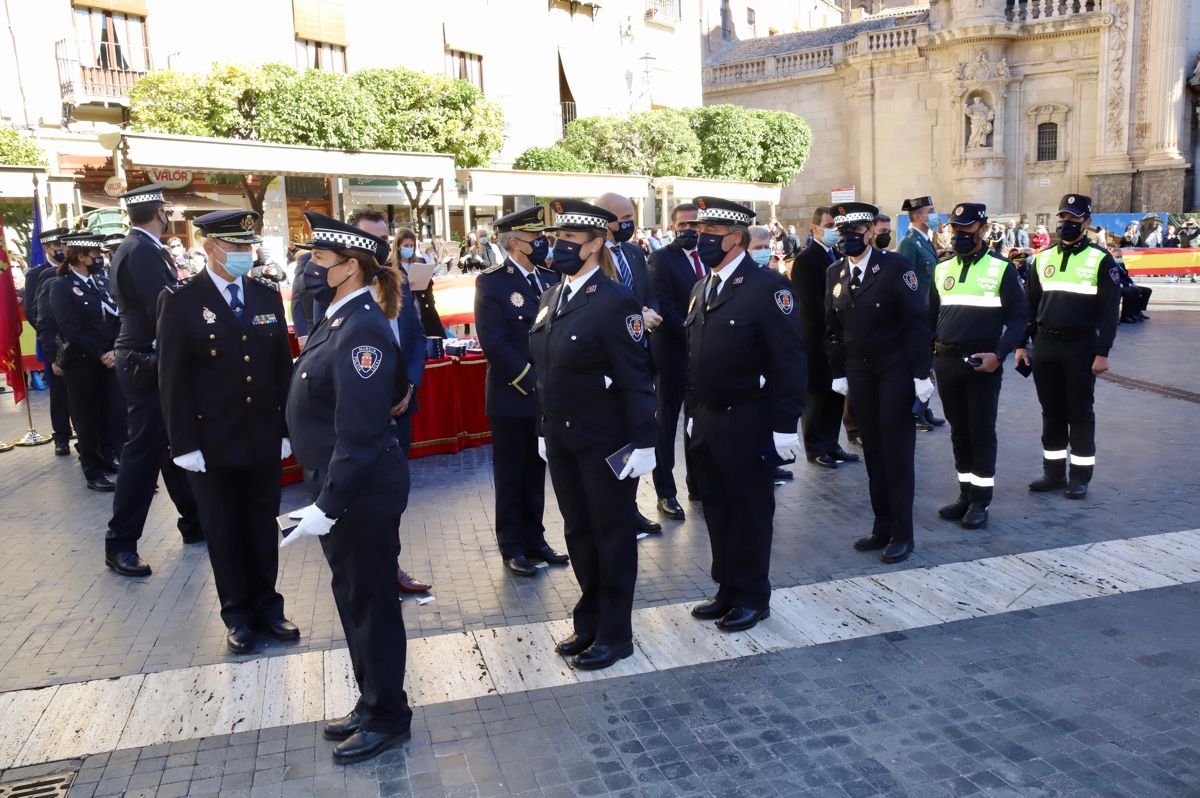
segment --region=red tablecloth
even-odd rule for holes
[[[491,431],[484,410],[484,389],[487,365],[486,358],[478,353],[460,358],[448,357],[427,361],[423,380],[418,393],[418,410],[413,419],[410,458],[457,452],[467,448],[482,446],[491,442]]]

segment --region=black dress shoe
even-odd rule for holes
[[[573,668],[583,670],[598,670],[610,667],[619,661],[632,655],[634,648],[632,642],[620,646],[614,647],[604,645],[594,644],[569,661]]]
[[[636,528],[638,532],[659,533],[663,530],[660,523],[650,520],[639,511],[636,514]]]
[[[412,731],[408,730],[398,733],[380,732],[364,730],[357,730],[348,738],[334,747],[332,757],[335,764],[349,764],[370,759],[385,751],[410,739]]]
[[[1064,490],[1064,495],[1068,498],[1077,500],[1085,498],[1088,491],[1088,487],[1087,483],[1077,482],[1071,481]]]
[[[54,441],[54,452],[56,456],[67,456],[69,453],[69,443],[66,441]]]
[[[731,632],[747,630],[755,626],[759,621],[769,618],[770,614],[769,608],[760,610],[738,607],[733,607],[715,623],[718,630]]]
[[[569,555],[567,554],[558,552],[547,544],[543,544],[540,548],[526,555],[526,559],[535,563],[544,561],[550,564],[562,565],[569,563]]]
[[[960,522],[962,527],[966,529],[977,529],[985,526],[988,519],[988,514],[987,505],[979,503],[972,502],[968,507]]]
[[[518,575],[528,577],[536,576],[537,570],[533,561],[523,555],[510,558],[504,560],[505,565],[509,570]]]
[[[733,607],[728,603],[714,598],[695,605],[691,610],[691,614],[695,617],[702,620],[714,620],[720,618],[726,614]]]
[[[300,639],[300,630],[295,624],[285,618],[281,618],[264,625],[264,630],[272,637],[281,641],[293,641]]]
[[[255,636],[252,629],[246,626],[229,627],[226,640],[228,649],[235,654],[246,654],[253,650],[255,641]]]
[[[821,455],[809,456],[807,458],[808,462],[817,466],[830,469],[835,469],[838,467],[838,463],[834,458],[827,454],[819,454]]]
[[[345,740],[355,733],[358,729],[362,719],[362,713],[356,707],[351,713],[343,717],[327,721],[324,726],[323,733],[324,738],[328,740]]]
[[[908,558],[914,549],[914,543],[911,541],[894,541],[887,546],[880,560],[887,564],[893,564],[901,562]]]
[[[946,423],[945,419],[934,416],[932,410],[927,408],[925,412],[925,421],[933,426],[941,426]]]
[[[832,458],[839,464],[849,462],[859,462],[861,458],[856,454],[850,453],[843,449],[839,446],[829,453]]]
[[[795,479],[793,473],[789,470],[782,468],[775,468],[773,478],[777,481],[786,481]]]
[[[86,481],[87,489],[102,492],[111,492],[115,490],[115,484],[104,475],[102,473],[100,476]]]
[[[145,577],[151,575],[151,567],[135,552],[119,552],[105,554],[105,565],[120,575],[130,577]]]
[[[669,498],[660,498],[657,503],[658,510],[668,517],[674,520],[685,520],[685,511],[674,496]]]
[[[873,534],[859,538],[853,542],[853,549],[860,551],[872,551],[882,549],[888,546],[890,542],[890,536],[884,535],[877,535]]]
[[[556,645],[555,650],[559,655],[566,656],[575,656],[587,650],[594,642],[594,637],[581,636],[576,633],[561,641]]]
[[[934,426],[923,418],[918,416],[914,415],[915,428],[919,431],[929,432],[934,430]]]

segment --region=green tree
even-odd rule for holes
[[[344,75],[320,70],[309,70],[299,73],[280,70],[271,90],[258,98],[253,129],[259,139],[268,142],[347,150],[369,149],[378,139],[379,116],[372,96]]]
[[[761,145],[761,156],[755,180],[788,184],[804,166],[812,145],[812,130],[805,119],[793,113],[776,110],[752,109],[752,113],[762,121],[764,129]]]
[[[144,76],[130,89],[130,116],[132,129],[139,132],[150,131],[177,135],[212,136],[213,132],[208,116],[208,106],[205,87],[201,76],[168,71],[157,71]]]
[[[711,178],[737,180],[754,180],[759,174],[766,128],[764,121],[749,110],[740,106],[724,104],[691,109],[689,113],[692,128],[701,144],[700,175]]]
[[[672,109],[662,109],[634,114],[628,119],[636,154],[634,173],[655,176],[692,176],[698,171],[701,158],[701,146],[698,137],[689,124],[689,117],[685,112]]]
[[[593,116],[577,118],[568,125],[562,145],[586,165],[587,171],[626,174],[634,174],[638,165],[638,150],[631,126],[624,120],[615,117]]]
[[[564,172],[583,172],[587,171],[585,164],[578,157],[561,145],[557,144],[548,147],[532,147],[523,152],[514,163],[514,168],[520,170]]]

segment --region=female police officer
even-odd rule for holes
[[[114,472],[125,434],[124,398],[116,378],[114,343],[119,327],[119,317],[104,276],[101,235],[87,231],[64,235],[62,240],[66,247],[65,260],[45,287],[60,341],[56,363],[62,370],[69,396],[72,416],[78,436],[79,458],[89,489],[110,492],[115,488],[104,472]]]
[[[580,669],[603,669],[633,653],[631,615],[637,564],[635,503],[638,479],[655,466],[655,403],[648,355],[642,342],[645,332],[640,303],[628,288],[611,278],[617,273],[605,244],[613,213],[583,202],[563,199],[551,203],[556,213],[554,267],[566,279],[544,292],[530,334],[530,353],[537,375],[537,393],[540,397],[539,450],[546,460],[565,525],[566,545],[582,595],[573,612],[574,633],[555,648]],[[621,452],[613,467],[606,459]]]
[[[378,259],[386,246],[385,240],[328,217],[309,211],[306,216],[313,230],[311,263],[320,269],[322,279],[334,292],[329,306],[312,331],[295,366],[286,414],[295,456],[313,482],[316,501],[299,513],[300,523],[281,546],[305,535],[318,535],[332,574],[332,587],[361,696],[350,715],[325,724],[325,738],[343,740],[334,748],[333,761],[344,764],[370,758],[408,738],[412,713],[402,686],[406,651],[405,628],[395,590],[395,563],[398,529],[409,491],[409,471],[388,411],[407,390],[403,357],[388,320],[397,316],[403,296],[400,271],[381,268]],[[373,284],[380,302],[371,297]]]

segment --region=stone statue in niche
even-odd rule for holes
[[[987,148],[993,130],[994,110],[984,103],[981,97],[977,95],[973,98],[972,103],[967,106],[965,112],[969,122],[969,133],[967,141],[967,149],[978,149]]]
[[[995,74],[997,78],[1006,79],[1010,77],[1010,72],[1006,58],[1001,58],[999,62],[995,66]]]

